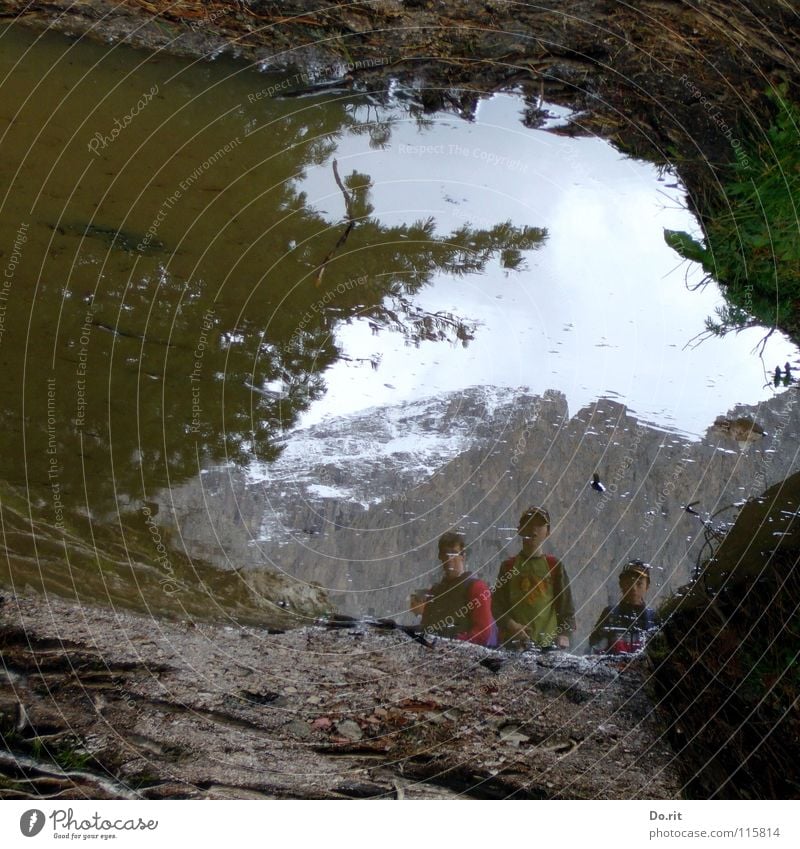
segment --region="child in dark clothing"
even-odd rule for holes
[[[454,532],[448,532],[439,539],[438,555],[442,568],[442,579],[421,598],[418,593],[412,596],[411,611],[422,616],[422,629],[429,634],[467,641],[493,648],[498,644],[497,630],[492,613],[491,592],[487,584],[466,571],[464,536]]]
[[[590,637],[590,644],[594,653],[623,654],[632,653],[642,649],[649,634],[658,629],[660,623],[654,610],[646,606],[645,598],[650,585],[650,566],[640,560],[631,560],[623,569],[619,576],[619,580],[622,597],[619,603],[610,607],[606,607],[600,616]]]

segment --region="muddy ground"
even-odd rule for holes
[[[563,653],[505,655],[475,646],[438,639],[425,646],[400,630],[385,631],[363,624],[348,628],[310,627],[279,634],[253,629],[172,623],[34,597],[5,600],[0,612],[0,726],[10,752],[0,750],[0,799],[42,795],[51,798],[543,798],[596,799],[672,798],[681,794],[672,752],[663,740],[644,686],[649,674],[646,662],[574,657]]]

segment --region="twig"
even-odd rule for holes
[[[768,340],[775,331],[777,327],[773,326],[760,342],[759,344],[754,347],[753,352],[754,354],[760,346],[760,350],[758,354],[760,358],[762,357]]]
[[[338,164],[336,158],[333,161],[333,172],[335,180],[344,197],[347,220],[346,226],[336,243],[323,260],[319,267],[315,281],[315,286],[319,287],[328,264],[336,252],[346,241],[355,224],[355,220],[353,216],[352,202],[352,198],[342,182],[338,172]]]
[[[707,329],[697,334],[687,341],[683,347],[682,350],[689,348],[693,350],[708,339],[716,335],[711,329]]]

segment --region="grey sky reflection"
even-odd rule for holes
[[[550,238],[541,250],[529,253],[522,271],[506,271],[496,262],[483,274],[456,279],[442,274],[417,300],[427,311],[448,310],[481,322],[476,338],[467,348],[427,342],[414,349],[392,334],[373,335],[366,321],[342,327],[336,340],[350,358],[381,356],[379,368],[340,361],[324,375],[329,392],[304,415],[302,426],[374,406],[412,400],[476,385],[519,387],[538,393],[550,388],[564,392],[572,412],[600,396],[613,396],[650,422],[699,436],[721,414],[737,403],[753,404],[774,393],[765,372],[795,357],[796,348],[776,333],[766,346],[763,363],[752,351],[766,332],[754,329],[687,348],[687,343],[703,330],[704,320],[723,301],[715,285],[692,293],[686,287],[699,281],[701,273],[678,258],[663,242],[663,228],[699,231],[696,221],[682,206],[682,192],[669,174],[659,179],[656,167],[626,158],[598,139],[573,139],[525,129],[519,122],[520,100],[504,94],[482,104],[474,124],[446,116],[433,117],[433,126],[420,132],[412,120],[397,120],[387,149],[370,149],[367,135],[343,137],[336,154],[343,174],[355,169],[372,176],[374,215],[387,224],[434,216],[439,232],[449,232],[467,221],[482,228],[502,221],[546,227]],[[335,221],[344,216],[343,201],[328,166],[310,171],[303,187],[310,203]]]

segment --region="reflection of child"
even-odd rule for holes
[[[494,610],[503,640],[524,645],[530,642],[544,648],[554,646],[564,649],[569,648],[571,634],[574,629],[574,608],[568,579],[563,566],[555,557],[543,554],[542,547],[550,532],[550,519],[548,511],[538,507],[530,507],[520,518],[518,532],[522,539],[522,549],[519,555],[503,562],[494,591]]]
[[[449,531],[439,539],[438,556],[442,566],[443,578],[427,592],[413,592],[410,601],[410,608],[413,613],[422,616],[422,628],[428,633],[450,638],[468,641],[490,647],[497,645],[496,627],[491,612],[491,593],[489,587],[482,581],[466,571],[465,562],[466,554],[464,536]]]
[[[623,569],[619,577],[619,581],[622,597],[617,605],[606,607],[600,616],[590,637],[590,643],[594,652],[614,654],[631,653],[640,650],[644,645],[649,634],[660,626],[657,615],[653,609],[646,606],[645,598],[650,585],[650,566],[640,560],[631,560]]]

